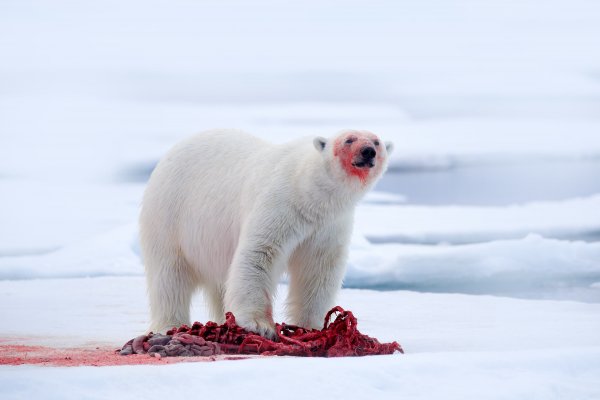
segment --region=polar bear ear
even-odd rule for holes
[[[323,151],[326,145],[327,141],[328,140],[322,137],[316,137],[315,139],[314,137],[313,143],[314,147],[320,152]]]
[[[392,142],[386,141],[385,143],[386,151],[388,155],[392,153],[394,149],[394,144]]]

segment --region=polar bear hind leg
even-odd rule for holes
[[[168,329],[190,323],[190,305],[192,296],[197,287],[196,280],[184,259],[176,254],[168,254],[161,257],[146,258],[146,273],[149,298],[150,303],[151,331],[165,333]]]

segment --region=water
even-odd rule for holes
[[[600,192],[600,160],[585,160],[561,161],[464,166],[440,170],[420,170],[388,171],[376,186],[376,190],[405,195],[410,204],[437,205],[464,205],[499,206],[538,201],[557,201],[575,197],[589,196]]]

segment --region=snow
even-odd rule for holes
[[[4,398],[17,398],[21,396],[37,396],[41,391],[46,399],[111,398],[137,398],[160,399],[176,394],[181,396],[222,395],[237,397],[256,397],[274,393],[293,398],[318,397],[331,394],[353,398],[366,398],[375,395],[383,399],[396,399],[401,396],[413,399],[449,399],[482,398],[490,399],[525,398],[562,399],[566,398],[595,399],[600,393],[600,389],[595,382],[600,370],[597,363],[600,353],[598,349],[568,349],[551,353],[543,351],[458,353],[420,354],[404,357],[382,356],[376,360],[353,359],[344,361],[307,359],[247,360],[240,362],[203,363],[154,366],[100,368],[55,368],[42,370],[38,367],[7,367],[0,378],[3,384],[7,384]],[[293,376],[283,382],[274,377]]]
[[[377,394],[389,399],[400,394],[418,398],[459,398],[470,395],[492,398],[531,396],[535,398],[592,398],[600,389],[596,374],[600,371],[599,304],[564,301],[514,299],[489,296],[420,293],[404,291],[377,292],[368,290],[345,289],[339,301],[359,316],[359,330],[382,340],[400,340],[407,354],[356,359],[306,359],[280,358],[157,366],[55,368],[30,366],[2,367],[0,382],[3,399],[44,393],[44,398],[116,397],[125,398],[144,396],[148,398],[227,391],[228,395],[259,396],[266,389],[295,396],[323,394],[333,390],[355,397]],[[0,282],[0,295],[11,300],[0,305],[3,322],[0,331],[3,337],[16,337],[16,341],[58,346],[103,345],[121,346],[124,337],[134,336],[147,326],[146,299],[144,295],[144,280],[140,277],[104,277]],[[208,317],[201,298],[194,301],[193,318],[203,320]],[[281,319],[287,286],[281,285],[274,316]]]
[[[364,245],[351,251],[345,287],[366,287],[384,289],[407,289],[423,291],[505,295],[519,297],[574,299],[584,301],[600,302],[600,291],[594,284],[600,275],[598,263],[600,256],[600,243],[592,243],[564,241],[553,239],[548,239],[533,234],[519,240],[501,240],[484,243],[459,246],[428,246],[389,244],[376,246]]]
[[[341,305],[357,314],[361,331],[385,341],[398,340],[407,353],[403,355],[338,360],[275,358],[150,366],[76,367],[0,366],[0,398],[156,398],[223,393],[253,398],[275,393],[292,398],[340,393],[349,398],[500,399],[600,399],[600,199],[600,51],[600,6],[592,0],[503,2],[471,0],[361,3],[308,2],[284,4],[273,0],[212,2],[115,0],[97,3],[27,1],[7,1],[0,3],[0,298],[0,346],[4,343],[66,347],[117,346],[147,329],[147,307],[136,221],[145,182],[156,162],[175,142],[195,132],[215,127],[239,127],[278,144],[299,136],[328,136],[344,127],[369,129],[396,144],[387,177],[358,206]],[[275,309],[275,319],[282,320],[286,286],[282,283]],[[193,317],[207,320],[201,295],[194,299]]]

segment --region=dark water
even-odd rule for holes
[[[376,190],[405,195],[408,203],[432,205],[472,205],[499,206],[536,201],[555,201],[600,193],[600,160],[579,160],[575,161],[564,161],[468,166],[439,170],[396,170],[388,171],[378,184]]]

